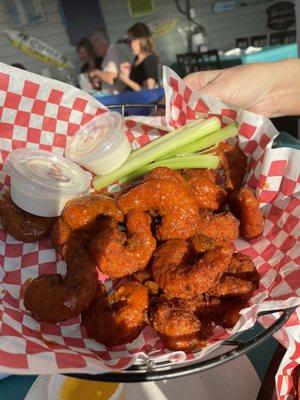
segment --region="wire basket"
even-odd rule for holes
[[[146,362],[133,365],[127,369],[116,372],[110,372],[93,375],[87,374],[66,374],[69,376],[96,381],[113,382],[138,382],[157,381],[167,379],[177,378],[205,371],[219,366],[237,358],[249,351],[260,345],[269,338],[283,326],[289,319],[292,313],[295,311],[296,307],[291,308],[275,310],[258,313],[258,320],[261,316],[281,312],[280,316],[272,325],[255,336],[254,327],[242,332],[250,333],[250,338],[245,341],[239,338],[241,333],[234,334],[227,340],[222,343],[221,346],[231,346],[231,349],[222,354],[206,359],[187,361],[178,363],[174,363],[169,361],[159,362],[155,362],[155,360],[149,360]],[[126,116],[126,110],[141,108],[146,108],[152,110],[155,116],[158,109],[164,109],[165,105],[155,104],[125,104],[110,106],[107,108],[120,111],[123,117]]]
[[[126,104],[112,105],[108,106],[108,109],[116,111],[118,111],[121,113],[122,117],[124,117],[129,114],[130,110],[149,110],[149,112],[153,111],[153,115],[156,115],[158,109],[165,109],[165,105],[161,104],[142,104],[136,103],[138,104]],[[130,115],[135,115],[131,113],[130,113]]]
[[[205,371],[219,366],[237,358],[249,351],[262,344],[265,340],[269,338],[287,322],[293,312],[295,311],[296,307],[283,310],[278,310],[259,313],[258,318],[262,316],[277,312],[282,312],[281,316],[270,326],[257,335],[253,335],[246,341],[239,339],[240,333],[232,336],[227,340],[223,342],[221,346],[228,345],[233,347],[223,354],[203,360],[197,360],[178,363],[173,363],[169,361],[161,362],[155,362],[155,360],[149,360],[144,363],[133,365],[125,370],[114,372],[103,373],[95,375],[85,374],[68,374],[68,376],[97,381],[114,382],[130,382],[128,383],[138,382],[157,381],[167,379],[177,378]],[[242,334],[254,332],[254,328],[251,328]]]

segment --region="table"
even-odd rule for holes
[[[97,96],[97,93],[94,94],[94,97],[105,106],[110,106],[124,104],[157,104],[164,95],[164,89],[160,87],[155,89],[149,90],[151,89],[144,89],[138,92],[132,91],[126,91],[121,93],[117,95],[112,95],[103,97],[101,96]],[[127,111],[129,115],[148,115],[151,110],[144,109],[140,108],[133,108]],[[121,111],[118,108],[117,111]]]
[[[219,55],[220,61],[222,68],[228,67],[227,63],[231,66],[241,64],[248,64],[258,62],[271,62],[278,61],[289,58],[298,58],[298,49],[296,43],[292,43],[292,44],[268,46],[263,48],[262,50],[250,54],[246,54],[242,51],[240,55],[229,55],[221,54]]]
[[[271,46],[263,48],[260,52],[250,54],[246,54],[242,55],[241,59],[243,64],[248,64],[258,62],[272,62],[279,61],[284,59],[293,58],[298,58],[298,48],[296,42],[291,44]]]

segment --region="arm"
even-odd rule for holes
[[[118,74],[117,72],[105,71],[97,69],[94,70],[89,73],[91,74],[89,74],[91,78],[97,77],[98,78],[102,81],[110,85],[112,85],[114,84],[114,80],[117,78]]]
[[[150,89],[154,89],[156,84],[155,80],[152,78],[148,78],[147,80],[143,82],[143,88]]]
[[[119,77],[119,78],[122,82],[128,86],[133,90],[135,91],[139,91],[143,88],[140,85],[131,79],[129,78],[128,74],[120,72]]]
[[[300,59],[288,59],[278,62],[249,64],[221,70],[197,72],[190,75],[185,78],[185,82],[194,90],[198,90],[201,94],[215,96],[226,102],[239,106],[247,110],[272,118],[287,115],[300,115]]]
[[[143,89],[154,89],[155,87],[156,82],[155,81],[153,78],[149,78],[143,82],[143,86],[141,86],[137,83],[129,78],[128,75],[124,74],[125,73],[120,73],[119,75],[119,79],[121,80],[134,91],[139,91]]]

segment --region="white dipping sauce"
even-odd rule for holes
[[[115,170],[123,164],[129,156],[131,149],[129,142],[126,135],[123,120],[120,114],[116,112],[106,112],[94,118],[75,134],[68,146],[65,152],[66,157],[70,159],[94,173],[98,175],[105,175]]]
[[[55,217],[60,215],[67,201],[75,197],[82,196],[88,194],[90,185],[88,176],[83,169],[71,161],[65,158],[46,151],[27,149],[19,149],[11,152],[7,158],[4,165],[4,171],[11,177],[11,197],[15,204],[22,209],[32,214],[45,217]]]

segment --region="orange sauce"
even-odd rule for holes
[[[60,399],[63,400],[110,400],[112,396],[116,391],[119,385],[118,383],[102,382],[91,381],[72,378],[66,378],[61,390],[60,395]]]

